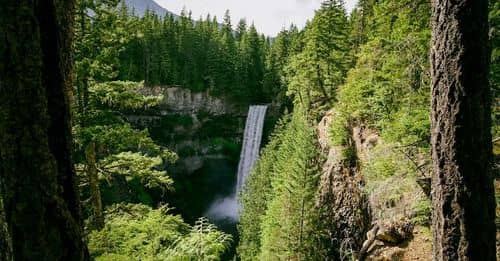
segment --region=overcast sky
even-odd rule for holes
[[[226,10],[230,9],[232,20],[234,26],[240,18],[246,18],[249,24],[253,21],[259,31],[269,36],[275,36],[283,27],[287,27],[292,23],[297,25],[301,28],[305,25],[306,21],[311,19],[314,14],[314,10],[318,9],[322,1],[320,0],[154,0],[158,3],[170,11],[179,14],[184,7],[192,11],[193,19],[198,19],[201,15],[204,17],[209,13],[217,16],[220,22]],[[352,9],[358,0],[345,0],[348,12]]]

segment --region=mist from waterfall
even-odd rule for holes
[[[255,164],[259,156],[260,147],[261,143],[265,117],[267,109],[267,106],[261,105],[250,106],[247,117],[243,140],[242,149],[240,155],[240,159],[238,167],[237,180],[233,194],[227,197],[218,199],[212,204],[206,213],[206,216],[212,219],[219,220],[229,219],[236,222],[239,218],[239,214],[240,206],[237,198],[246,181],[249,173]]]

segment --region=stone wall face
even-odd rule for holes
[[[159,86],[155,87],[145,87],[142,92],[148,95],[162,95],[163,99],[161,103],[161,110],[165,113],[181,113],[186,114],[200,112],[204,112],[213,115],[242,114],[241,109],[236,105],[224,98],[215,97],[210,95],[208,91],[202,92],[193,92],[188,89],[180,87],[162,87]]]

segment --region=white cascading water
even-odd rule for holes
[[[237,181],[233,195],[215,201],[210,207],[206,214],[210,218],[218,220],[229,219],[237,221],[239,217],[239,210],[240,208],[237,197],[244,185],[248,175],[258,158],[259,154],[267,106],[263,105],[253,105],[255,106],[250,106],[246,122],[240,159],[238,168]]]
[[[236,187],[235,192],[239,193],[245,182],[248,175],[258,158],[261,144],[264,121],[267,108],[267,106],[264,106],[252,106],[250,107],[247,119],[246,124],[243,142],[238,169],[238,173]]]

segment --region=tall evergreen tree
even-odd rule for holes
[[[292,59],[287,69],[289,76],[289,93],[299,97],[306,108],[312,108],[316,111],[321,111],[332,105],[335,99],[335,93],[339,86],[342,84],[348,70],[352,64],[352,59],[349,51],[350,45],[350,41],[348,33],[349,26],[345,9],[341,0],[330,0],[323,3],[321,9],[317,11],[313,21],[309,24],[305,33],[305,42],[303,51],[301,52]]]
[[[257,101],[263,98],[263,92],[262,88],[264,72],[264,66],[262,42],[254,24],[252,24],[248,30],[248,34],[246,40],[242,46],[246,60],[246,77],[248,82],[245,86],[246,89],[245,92],[252,101]]]
[[[222,27],[220,31],[219,36],[221,47],[221,57],[219,66],[218,77],[216,77],[220,79],[219,84],[219,89],[224,92],[228,92],[232,86],[235,80],[234,70],[235,64],[235,57],[237,57],[236,44],[234,37],[231,20],[230,13],[228,9],[224,16]]]
[[[314,239],[314,217],[316,213],[313,203],[318,179],[318,155],[315,142],[315,132],[306,120],[302,113],[295,113],[290,119],[284,122],[274,135],[271,143],[265,148],[261,159],[251,175],[244,190],[243,201],[244,210],[241,216],[241,223],[240,227],[241,239],[238,252],[242,260],[303,260],[320,258],[314,250],[316,246]]]
[[[319,174],[319,155],[317,149],[315,131],[307,121],[303,112],[296,110],[282,138],[282,143],[276,152],[277,156],[274,168],[275,173],[259,173],[263,175],[271,175],[272,195],[266,203],[267,210],[261,224],[262,230],[261,249],[259,260],[295,260],[320,259],[315,250],[314,234],[315,229],[313,220],[316,213],[314,205],[314,200]]]
[[[240,19],[240,21],[238,23],[235,34],[235,38],[238,43],[241,42],[242,39],[245,34],[246,34],[247,30],[247,23],[245,19]]]

